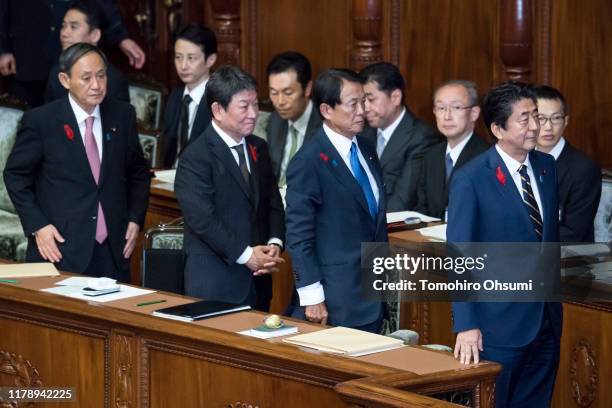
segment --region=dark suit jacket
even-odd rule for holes
[[[114,65],[110,64],[107,67],[107,87],[106,98],[118,100],[125,102],[130,103],[129,92],[129,84],[125,76],[124,76]],[[45,94],[45,102],[47,103],[66,96],[68,92],[61,84],[58,78],[59,70],[59,65],[55,64],[51,69],[47,83],[47,86]]]
[[[478,156],[456,171],[451,182],[450,190],[447,235],[447,242],[537,242],[536,234],[522,198],[512,178],[501,157],[493,146],[486,152]],[[560,303],[526,302],[520,303],[454,302],[452,305],[455,333],[477,328],[482,331],[485,348],[489,345],[495,346],[520,347],[530,343],[539,332],[544,317],[545,309],[548,309],[552,330],[559,339],[562,325],[562,311]],[[535,174],[539,174],[536,180],[542,203],[543,242],[558,242],[558,207],[555,164],[552,156],[532,150],[528,155]],[[496,176],[498,167],[505,175],[505,185]]]
[[[312,140],[298,151],[290,163],[287,174],[286,214],[287,230],[287,246],[291,259],[297,289],[320,281],[324,288],[325,300],[329,315],[329,324],[354,327],[369,324],[378,318],[382,307],[380,302],[363,300],[361,293],[361,276],[360,267],[362,242],[387,242],[386,217],[386,206],[380,166],[374,148],[363,137],[357,137],[360,150],[365,158],[381,192],[377,221],[372,220],[365,197],[359,185],[321,127]]]
[[[11,52],[15,55],[17,67],[16,79],[22,81],[46,81],[51,67],[58,60],[61,50],[59,35],[63,18],[70,2],[63,0],[0,0],[0,53]],[[102,28],[104,44],[113,45],[128,37],[127,33],[114,0],[95,0],[100,8],[105,24]]]
[[[180,113],[185,85],[173,89],[168,98],[164,114],[164,127],[162,137],[162,143],[164,154],[164,168],[171,168],[176,159],[178,136],[178,127],[180,119]],[[212,118],[206,102],[206,95],[204,94],[198,106],[192,129],[189,138],[189,144],[193,142],[204,132],[211,122]]]
[[[185,220],[185,232],[184,249],[186,253],[185,280],[185,290],[187,295],[236,303],[249,302],[249,295],[254,283],[252,273],[247,267],[236,262],[248,245],[265,245],[272,236],[284,240],[285,233],[283,205],[270,162],[267,144],[263,139],[252,135],[246,137],[253,184],[253,194],[245,181],[229,148],[211,125],[202,135],[191,143],[181,156],[175,180],[175,192]],[[271,297],[271,275],[264,275],[265,284],[257,288],[264,287],[268,301]]]
[[[600,200],[602,183],[601,169],[586,155],[569,144],[566,139],[566,143],[556,162],[559,188],[560,230],[560,242],[594,242],[594,220]]]
[[[461,152],[454,166],[448,184],[446,180],[445,159],[448,142],[440,143],[431,147],[425,154],[423,158],[421,170],[419,174],[418,195],[417,205],[415,210],[424,214],[439,218],[444,219],[445,211],[448,204],[448,186],[455,171],[473,158],[487,150],[489,145],[485,142],[477,135],[474,133]]]
[[[275,174],[278,180],[280,174],[284,153],[288,130],[288,121],[281,118],[275,110],[270,115],[266,130],[270,152],[270,156]],[[320,115],[317,108],[313,105],[312,113],[309,119],[304,139],[304,144],[311,140],[311,139],[321,125],[322,124]]]
[[[406,106],[406,111],[404,116],[388,142],[380,159],[383,173],[383,177],[387,200],[387,210],[391,212],[413,209],[417,203],[418,174],[420,170],[422,157],[429,147],[443,140],[432,128],[414,116]],[[377,141],[377,129],[367,127],[362,134],[375,146]]]
[[[137,135],[135,112],[131,105],[119,101],[105,102],[100,105],[103,134],[103,152],[99,184],[95,184],[75,116],[66,97],[25,113],[12,151],[8,159],[4,174],[5,184],[21,220],[25,233],[29,240],[26,258],[29,262],[42,262],[32,233],[49,224],[53,224],[67,241],[59,246],[63,257],[57,268],[67,271],[82,273],[88,265],[94,248],[98,201],[102,205],[108,229],[108,238],[116,265],[121,269],[127,268],[128,261],[122,255],[127,224],[131,221],[143,226],[148,200],[150,177]],[[74,137],[69,138],[70,128]]]

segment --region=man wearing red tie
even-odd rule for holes
[[[146,162],[138,141],[134,109],[127,103],[116,101],[103,102],[106,92],[106,59],[102,52],[93,45],[80,43],[67,48],[60,57],[60,82],[69,92],[68,96],[27,112],[24,114],[18,135],[4,172],[5,185],[20,217],[25,233],[29,239],[26,260],[30,262],[50,261],[56,263],[59,269],[94,276],[107,276],[125,281],[129,279],[128,263],[146,212],[150,179]]]

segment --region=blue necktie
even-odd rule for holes
[[[352,143],[350,154],[350,162],[353,173],[363,192],[367,202],[370,214],[373,220],[376,220],[378,210],[378,206],[371,186],[369,182],[368,177],[359,160],[358,155],[357,147],[356,143]]]
[[[453,169],[453,161],[450,155],[450,152],[446,154],[445,164],[446,178],[447,183],[449,179]]]

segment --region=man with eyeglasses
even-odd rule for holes
[[[563,135],[569,119],[567,104],[563,95],[556,89],[549,86],[541,86],[536,88],[539,115],[540,131],[537,140],[537,150],[550,154],[556,159],[557,168],[559,199],[559,216],[560,242],[594,242],[594,219],[597,211],[601,193],[601,169],[586,155],[569,144]]]
[[[429,147],[441,141],[440,136],[436,134],[432,128],[415,117],[404,104],[404,95],[405,83],[404,79],[396,66],[387,62],[382,62],[368,65],[359,74],[364,84],[365,100],[365,115],[369,126],[364,129],[362,135],[376,146],[376,152],[381,164],[388,211],[400,211],[413,209],[417,203],[417,192],[418,176],[423,156]]]
[[[433,100],[434,106],[433,111],[435,116],[438,131],[445,137],[447,141],[435,145],[425,153],[419,177],[417,211],[435,217],[446,219],[445,213],[448,202],[448,188],[453,172],[476,156],[487,150],[489,146],[479,136],[474,134],[474,127],[480,113],[477,88],[474,82],[463,80],[452,80],[444,83],[435,90]]]

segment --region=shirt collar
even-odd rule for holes
[[[352,142],[356,140],[355,136],[350,139],[336,132],[330,128],[327,124],[323,124],[323,128],[327,136],[332,144],[336,149],[342,157],[349,157]]]
[[[197,103],[199,105],[204,94],[208,80],[208,77],[207,79],[198,85],[190,91],[189,91],[187,86],[184,87],[183,97],[188,94],[189,94],[193,101]]]
[[[313,104],[310,99],[307,104],[306,108],[302,114],[295,122],[289,121],[289,128],[292,124],[296,130],[302,135],[305,135],[310,117],[313,109]]]
[[[449,145],[447,142],[446,153],[446,154],[450,153],[450,156],[452,160],[454,165],[456,164],[461,153],[464,148],[469,141],[473,134],[473,132],[470,132],[468,136],[462,141],[458,144],[452,148],[451,149]]]
[[[70,104],[76,118],[77,124],[83,123],[88,117],[92,116],[100,121],[101,119],[100,108],[97,104],[92,114],[89,114],[83,110],[73,98],[70,92],[68,95]]]
[[[529,153],[526,157],[525,162],[521,163],[513,158],[501,149],[497,143],[495,147],[497,151],[500,155],[509,172],[512,176],[516,173],[523,164],[528,168],[526,169],[532,169],[529,159]]]
[[[240,142],[236,142],[235,140],[219,127],[215,121],[216,120],[212,120],[211,122],[214,129],[219,135],[221,138],[227,145],[230,148],[241,145],[245,142],[243,137]]]
[[[404,116],[406,111],[405,107],[402,107],[402,110],[400,114],[387,128],[383,129],[379,129],[380,134],[382,134],[382,135],[385,140],[385,142],[388,142]]]
[[[552,148],[548,154],[552,155],[557,161],[566,143],[564,137],[561,137],[555,146]]]

